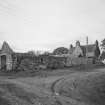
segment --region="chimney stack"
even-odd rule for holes
[[[88,45],[88,35],[86,38],[86,45]]]

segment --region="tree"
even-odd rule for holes
[[[35,51],[28,51],[28,54],[33,55],[35,55]]]
[[[96,46],[99,46],[98,40],[95,41]]]
[[[45,55],[51,55],[51,53],[47,51],[46,51],[42,54]]]
[[[95,57],[98,58],[100,54],[99,44],[97,40],[96,39],[95,46],[96,44],[95,51]]]
[[[105,50],[105,40],[104,38],[101,42],[101,49],[104,50]]]
[[[100,59],[103,60],[105,59],[105,51],[103,51],[100,56]]]
[[[39,50],[38,49],[35,53],[36,57],[37,56],[41,55],[41,51]]]
[[[100,50],[99,47],[96,46],[95,51],[95,57],[98,58],[100,54]]]
[[[69,50],[67,48],[63,47],[58,47],[60,48],[56,48],[53,52],[54,55],[58,55],[67,54]]]

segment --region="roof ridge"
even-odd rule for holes
[[[9,45],[6,41],[4,41],[1,48],[2,51],[5,51],[9,53],[13,53],[13,51]]]

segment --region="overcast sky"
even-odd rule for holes
[[[89,38],[89,43],[93,43],[97,38],[100,42],[104,37],[105,39],[105,0],[0,0],[0,46],[4,40],[7,41],[14,50],[15,51],[24,52],[22,51],[35,50],[50,50],[50,51],[56,48],[57,47],[62,47],[60,46],[68,47],[72,42],[75,46],[75,40],[80,40],[81,44],[85,44],[86,42],[86,36],[90,37]]]

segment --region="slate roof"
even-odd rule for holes
[[[81,46],[82,49],[84,54],[86,55],[86,52],[90,53],[95,51],[96,44],[95,46],[95,44],[91,44],[89,45]]]
[[[91,45],[86,46],[88,52],[94,52],[96,44],[95,46],[95,44],[91,44]]]
[[[80,46],[83,52],[84,56],[86,55],[86,52],[91,53],[89,52],[94,52],[95,48],[96,45],[94,44],[88,44],[90,45],[86,45]],[[69,52],[69,53],[73,53],[73,51],[74,51],[76,47],[73,47]]]

